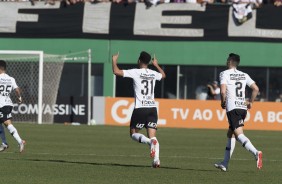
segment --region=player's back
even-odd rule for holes
[[[154,93],[155,81],[157,80],[161,80],[162,76],[161,74],[153,70],[146,68],[140,68],[142,69],[137,69],[123,70],[124,72],[124,77],[128,77],[133,79],[134,90],[135,94],[135,108],[146,107],[155,107],[156,105],[154,99]]]
[[[0,74],[0,107],[2,107],[6,105],[13,105],[13,104],[10,98],[10,94],[13,90],[13,89],[17,88],[17,86],[14,78],[9,76],[9,75],[5,73],[1,73],[3,74]]]
[[[222,84],[226,84],[227,89],[226,96],[226,111],[230,111],[234,109],[247,109],[245,95],[245,89],[247,84],[249,86],[255,82],[250,78],[248,74],[243,72],[236,69],[229,69],[222,72],[221,71],[220,78],[220,83]]]

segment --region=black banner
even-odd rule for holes
[[[88,105],[87,107],[88,102],[87,101],[87,97],[57,97],[56,108],[57,109],[53,109],[54,118],[54,122],[58,122],[63,123],[63,122],[68,123],[79,122],[77,123],[87,124],[88,110]]]
[[[231,7],[227,5],[211,5],[203,6],[196,4],[185,4],[173,3],[160,5],[146,9],[144,4],[140,3],[125,6],[116,4],[104,3],[93,4],[87,3],[81,3],[71,6],[64,6],[58,3],[53,7],[45,7],[43,2],[39,2],[38,8],[31,6],[15,6],[15,3],[6,3],[4,7],[0,5],[0,12],[3,8],[12,10],[7,15],[7,19],[0,20],[0,37],[13,38],[81,38],[131,40],[153,40],[190,41],[257,41],[282,42],[282,13],[281,8],[274,7],[273,5],[264,5],[260,8],[253,11],[253,17],[244,24],[237,26],[233,21]],[[25,18],[16,18],[23,14]]]

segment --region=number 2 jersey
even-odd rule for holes
[[[123,70],[123,77],[131,78],[133,79],[133,83],[135,98],[135,108],[139,108],[156,107],[156,104],[154,98],[154,92],[155,84],[156,80],[160,81],[162,78],[162,74],[153,70],[146,68],[142,68],[140,69],[135,69]]]
[[[220,84],[226,84],[227,89],[226,94],[226,111],[228,112],[234,109],[247,109],[245,95],[245,90],[247,84],[250,87],[255,82],[251,79],[249,75],[236,69],[229,69],[220,73]]]
[[[15,89],[19,87],[17,85],[14,78],[9,76],[8,74],[3,73],[1,74],[0,75],[0,108],[2,108],[4,106],[13,106],[13,103],[10,97],[10,93]]]

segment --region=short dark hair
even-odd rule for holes
[[[228,58],[227,61],[231,61],[235,62],[237,66],[239,65],[240,61],[240,56],[236,54],[232,53],[230,53]]]
[[[139,58],[140,62],[144,63],[145,64],[149,64],[151,60],[151,55],[144,51],[143,50],[140,54]]]
[[[0,60],[0,67],[4,69],[5,71],[6,69],[6,62],[4,60]]]

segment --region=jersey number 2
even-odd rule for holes
[[[235,83],[236,87],[236,96],[238,97],[242,97],[243,96],[242,87],[242,83],[241,82],[237,82]]]

